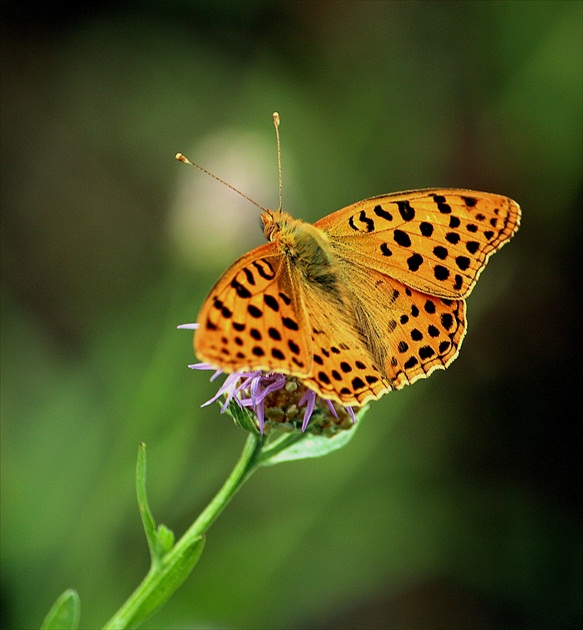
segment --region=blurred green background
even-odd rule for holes
[[[150,501],[156,517],[180,535],[221,484],[240,452],[246,436],[215,408],[198,408],[216,390],[204,374],[190,372],[191,334],[174,327],[193,320],[213,281],[236,257],[263,241],[256,208],[204,175],[173,160],[180,150],[266,206],[277,207],[277,166],[271,112],[280,112],[285,210],[310,222],[362,198],[405,189],[438,186],[471,188],[506,194],[521,203],[524,223],[512,243],[493,258],[469,301],[469,332],[458,360],[449,370],[376,402],[350,446],[330,457],[263,470],[247,484],[209,533],[205,551],[191,578],[146,628],[575,628],[581,623],[582,558],[579,444],[581,401],[582,85],[581,2],[437,2],[157,2],[41,3],[3,3],[1,24],[2,396],[2,628],[36,628],[55,598],[69,586],[80,592],[83,629],[102,625],[145,575],[149,560],[134,495],[134,470],[138,441],[147,442]]]

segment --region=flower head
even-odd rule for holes
[[[252,371],[254,372],[234,372],[229,374],[215,395],[202,406],[206,406],[224,396],[221,412],[226,412],[232,402],[242,408],[250,408],[257,418],[257,427],[262,434],[275,428],[286,431],[291,431],[299,428],[303,431],[309,430],[319,434],[331,434],[351,428],[356,419],[352,408],[343,406],[336,402],[320,398],[315,392],[304,385],[297,378],[274,372]],[[209,364],[199,363],[188,367],[199,370],[214,370],[212,381],[222,372]]]
[[[224,397],[220,413],[227,412],[233,402],[241,409],[249,409],[254,413],[256,420],[256,428],[263,434],[275,428],[285,431],[291,431],[299,429],[319,434],[333,435],[339,431],[351,428],[356,421],[353,409],[336,402],[322,398],[302,383],[300,379],[276,372],[258,371],[238,371],[228,374],[224,382],[213,397],[201,406],[206,406]],[[210,380],[214,381],[223,371],[208,363],[189,364],[190,369],[214,371]],[[197,324],[186,324],[178,327],[185,329],[197,329]]]

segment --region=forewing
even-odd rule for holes
[[[489,257],[507,242],[519,227],[520,209],[517,203],[505,196],[460,189],[433,189],[390,194],[364,200],[333,213],[316,222],[315,226],[327,233],[334,253],[347,261],[374,269],[393,278],[414,289],[437,297],[459,299],[469,295]]]
[[[293,286],[287,263],[279,252],[275,243],[266,243],[242,257],[227,270],[212,289],[202,308],[198,319],[199,327],[195,334],[194,346],[197,357],[227,372],[253,370],[277,371],[300,376],[307,374],[310,368],[310,341],[306,334],[306,319],[297,287]]]

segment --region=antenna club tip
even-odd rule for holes
[[[275,125],[278,126],[279,126],[280,122],[280,117],[278,112],[274,112],[272,115],[273,120]]]
[[[179,152],[175,155],[175,159],[184,163],[188,163],[190,161],[180,152]]]

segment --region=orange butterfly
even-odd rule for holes
[[[354,407],[430,375],[435,369],[445,369],[457,356],[466,331],[466,300],[491,254],[501,248],[519,228],[521,210],[515,201],[500,195],[460,189],[431,189],[382,195],[356,203],[322,218],[312,226],[280,210],[264,210],[261,215],[267,242],[241,257],[219,279],[202,306],[194,341],[196,357],[226,372],[265,370],[295,376],[320,397]],[[178,159],[188,162],[180,153]]]

